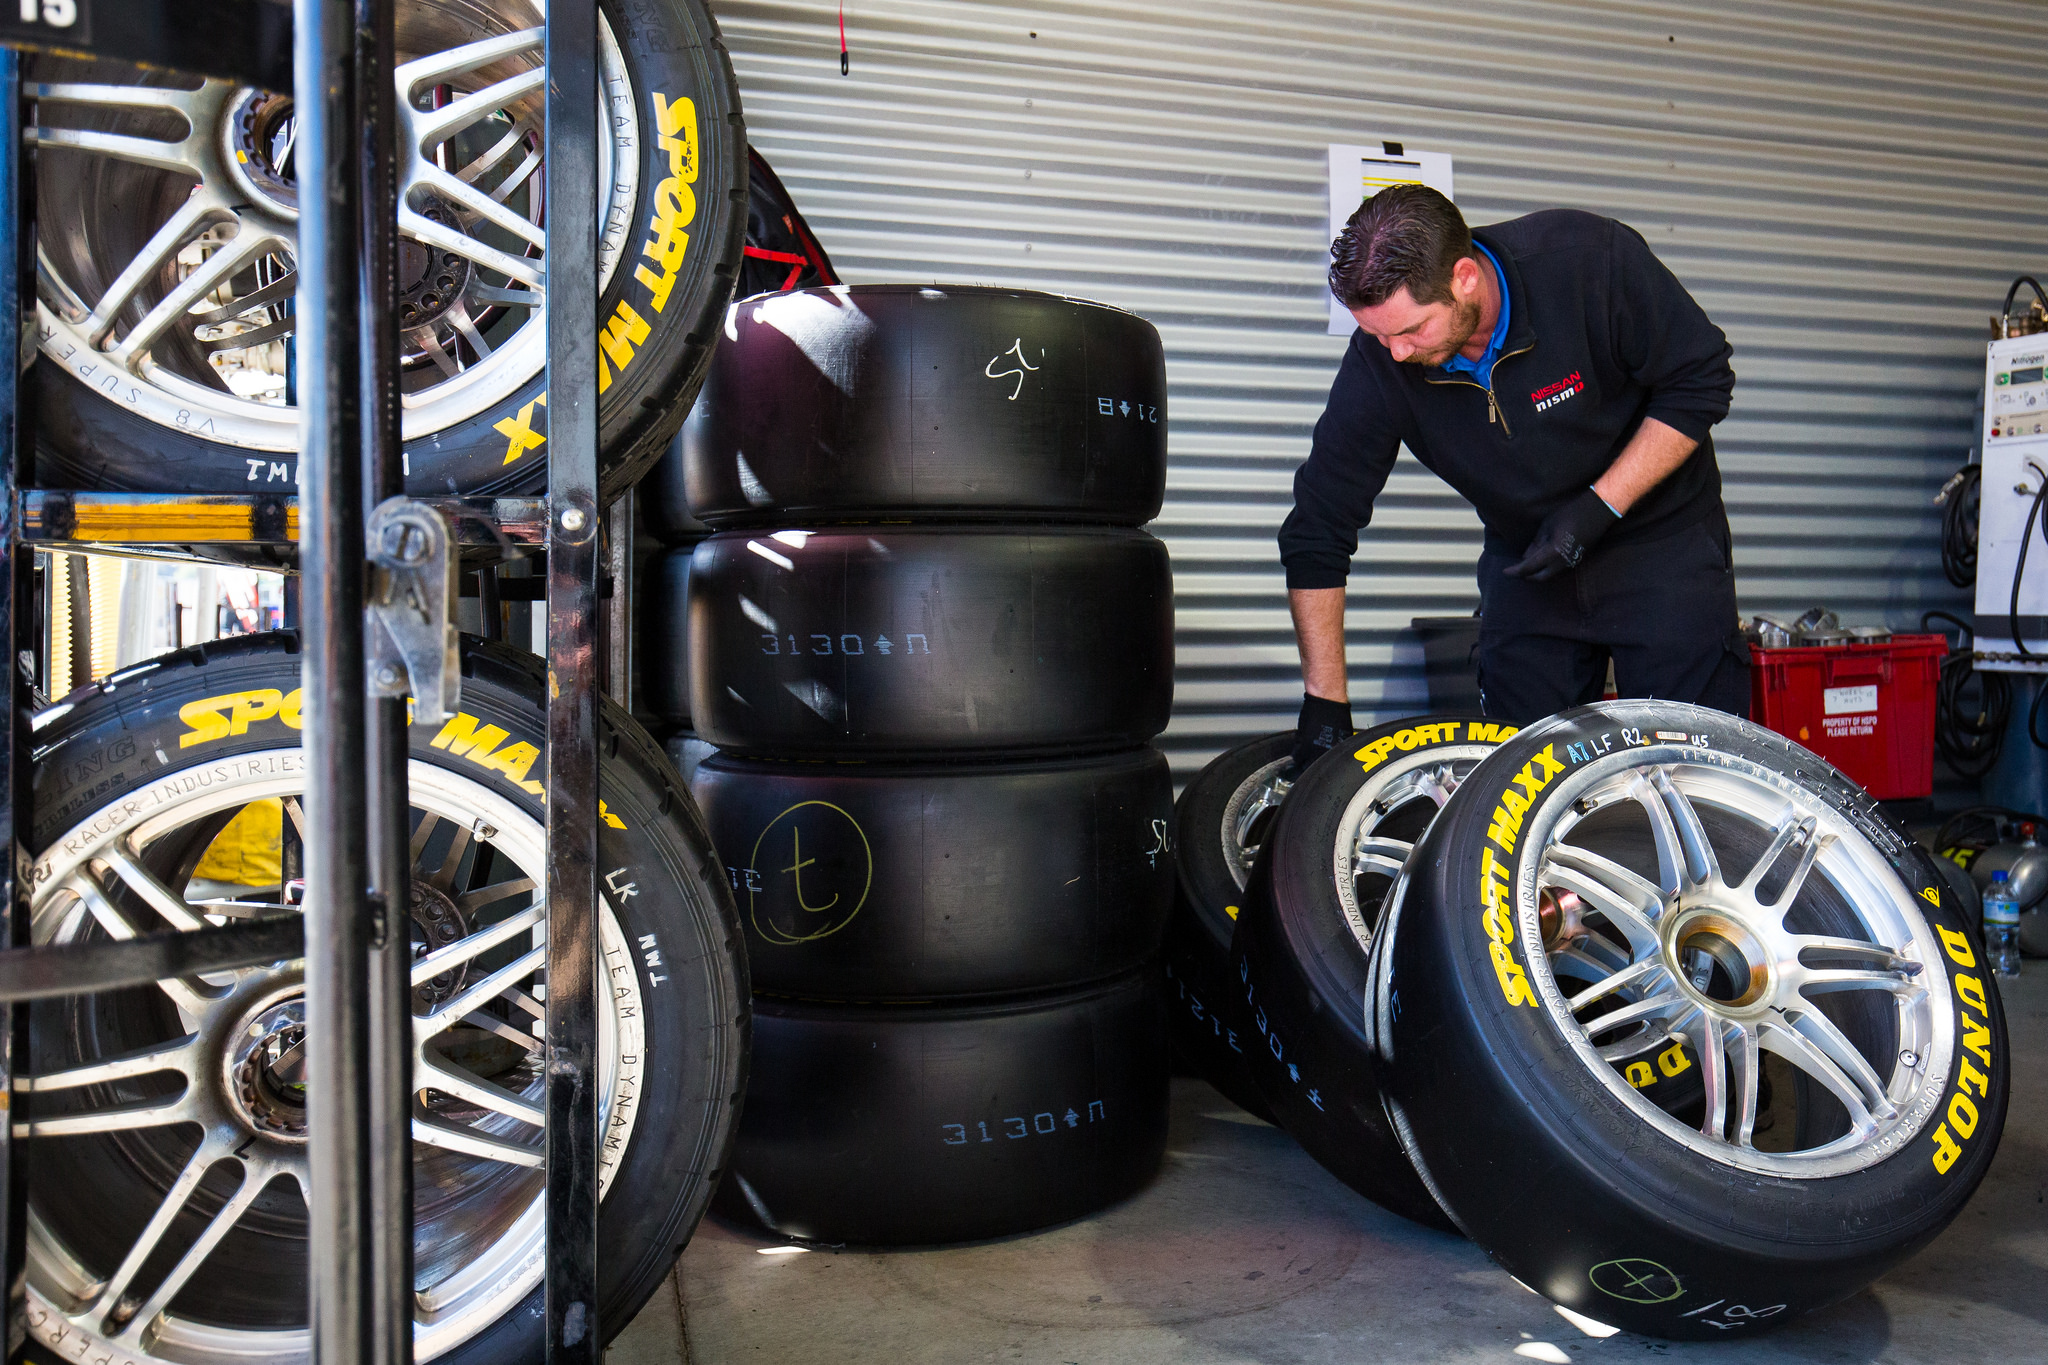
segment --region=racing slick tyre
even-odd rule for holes
[[[1376,943],[1372,1008],[1377,1067],[1390,1112],[1418,1169],[1462,1228],[1512,1275],[1578,1313],[1645,1335],[1721,1340],[1775,1326],[1855,1292],[1932,1240],[1959,1212],[1990,1164],[2008,1106],[2008,1053],[2002,1008],[1979,941],[1927,856],[1851,781],[1793,742],[1724,713],[1673,702],[1621,701],[1576,708],[1522,730],[1468,777],[1409,859],[1406,893]],[[1692,1070],[1701,1080],[1692,1097],[1654,1096],[1651,1081]]]
[[[701,736],[722,748],[759,755],[791,754],[809,758],[937,756],[955,757],[1135,748],[1165,729],[1171,705],[1173,648],[1171,575],[1165,546],[1140,530],[1071,527],[1024,530],[982,528],[729,532],[702,541],[693,554],[689,616],[692,720]]]
[[[1252,862],[1289,788],[1279,779],[1291,756],[1295,733],[1288,730],[1225,750],[1190,781],[1174,807],[1176,894],[1166,931],[1164,961],[1169,982],[1170,1033],[1178,1058],[1236,1105],[1269,1122],[1274,1118],[1252,1080],[1244,1055],[1249,1036],[1241,1007],[1243,988],[1231,966],[1230,941]]]
[[[685,418],[683,431],[679,431],[660,458],[651,466],[635,488],[636,502],[644,530],[663,546],[690,548],[711,532],[711,528],[690,514],[683,486],[685,433],[692,423],[701,421],[702,404],[701,397]]]
[[[840,1006],[755,998],[754,1072],[730,1173],[716,1196],[718,1212],[800,1240],[865,1245],[925,1245],[1004,1236],[1066,1221],[1131,1195],[1156,1173],[1165,1149],[1169,1092],[1163,994],[1156,963],[1075,992],[970,1006]]]
[[[689,550],[662,551],[647,565],[639,586],[637,646],[640,684],[639,712],[672,727],[687,728],[691,725],[687,607],[692,556]]]
[[[1148,748],[1102,756],[1025,764],[921,765],[761,763],[721,756],[699,764],[691,787],[729,877],[746,931],[754,989],[786,996],[841,1001],[920,1001],[1062,989],[1128,971],[1156,955],[1172,893],[1171,776],[1165,756]]]
[[[28,1190],[27,1327],[60,1359],[138,1364],[306,1360],[308,1260],[303,962],[284,962],[33,1004],[13,1123]],[[411,941],[429,959],[413,972],[417,1358],[492,1365],[543,1360],[542,1045],[533,1028],[545,990],[544,674],[539,660],[471,639],[464,646],[461,713],[411,730]],[[87,943],[297,911],[302,767],[299,662],[292,636],[267,635],[189,649],[125,670],[45,711],[36,720],[33,937],[37,943]],[[599,1108],[604,1126],[598,1223],[599,1331],[616,1334],[659,1283],[696,1225],[729,1153],[747,1051],[748,988],[730,895],[687,793],[641,731],[608,702],[601,717]]]
[[[38,57],[31,66],[38,154],[39,481],[50,487],[157,492],[295,492],[298,441],[293,307],[297,216],[292,98],[210,79],[196,85],[118,62]],[[546,415],[543,5],[536,0],[404,0],[397,10],[400,231],[398,316],[408,493],[535,494],[545,489]],[[748,167],[737,86],[705,0],[602,0],[600,185],[600,502],[629,486],[668,443],[702,381],[736,277],[746,214]]]
[[[1258,852],[1231,944],[1248,1030],[1247,1055],[1253,1080],[1280,1123],[1320,1164],[1357,1192],[1403,1217],[1443,1230],[1451,1225],[1412,1169],[1388,1120],[1373,1076],[1364,1009],[1369,949],[1381,907],[1411,850],[1460,783],[1514,727],[1467,716],[1425,716],[1364,729],[1302,773]]]
[[[685,430],[687,509],[711,525],[783,525],[912,518],[1087,521],[1137,526],[1159,514],[1166,466],[1166,378],[1161,338],[1144,318],[1106,305],[1030,291],[960,286],[829,286],[760,296],[733,305],[698,415]]]

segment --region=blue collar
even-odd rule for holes
[[[1495,271],[1501,300],[1498,319],[1482,357],[1476,362],[1456,353],[1440,367],[1446,371],[1472,374],[1481,385],[1491,387],[1491,372],[1500,354],[1509,328],[1510,302],[1505,275],[1498,260],[1488,248],[1476,241],[1474,245],[1492,265]]]

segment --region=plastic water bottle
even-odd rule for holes
[[[2002,869],[1992,872],[1992,882],[1982,899],[1984,933],[1988,955],[1996,975],[2005,978],[2017,977],[2021,968],[2018,907],[2008,884],[2008,872]]]

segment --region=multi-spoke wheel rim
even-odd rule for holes
[[[18,1077],[14,1136],[24,1141],[30,1172],[29,1324],[46,1343],[112,1360],[304,1359],[303,1288],[278,1310],[293,1321],[221,1322],[203,1292],[279,1236],[279,1192],[306,1187],[303,1107],[293,1107],[294,1051],[303,1041],[303,963],[290,963],[157,984],[184,1034]],[[534,817],[472,780],[418,761],[411,766],[415,859],[414,968],[416,1350],[422,1360],[444,1353],[513,1309],[539,1282],[544,1251],[539,1040],[544,1003],[544,832]],[[33,932],[39,942],[197,927],[231,917],[282,913],[277,897],[191,900],[152,870],[156,850],[211,837],[228,812],[275,797],[296,822],[303,778],[293,749],[232,759],[240,778],[163,804],[127,799],[83,821],[39,863]],[[66,1217],[66,1191],[37,1184],[37,1151],[66,1142],[123,1143],[152,1159],[164,1194],[154,1209],[133,1211],[140,1230],[82,1252],[77,1217]],[[631,1138],[644,1051],[637,974],[627,970],[600,993],[600,1102],[610,1152],[624,1152]],[[600,905],[604,952],[623,961],[627,949],[609,905]],[[615,1159],[600,1164],[601,1195],[617,1169]],[[303,1234],[303,1207],[281,1235]]]
[[[1467,775],[1493,750],[1491,745],[1449,744],[1388,757],[1375,769],[1353,795],[1340,818],[1332,847],[1331,874],[1344,915],[1360,946],[1369,950],[1386,900],[1415,845]]]
[[[40,115],[33,139],[45,156],[38,216],[39,317],[44,354],[84,384],[166,426],[253,451],[297,448],[296,409],[288,393],[297,210],[289,100],[212,79],[189,89],[124,75],[122,83],[97,78],[106,66],[79,66],[80,77],[32,85]],[[400,298],[403,425],[407,439],[447,429],[506,400],[545,366],[542,9],[530,0],[408,0],[399,17]],[[599,252],[602,287],[620,258],[638,200],[639,113],[609,22],[600,25],[606,138],[600,147],[600,181],[610,187]]]
[[[1723,755],[1701,761],[1664,748],[1611,755],[1573,770],[1523,831],[1515,887],[1518,930],[1541,1000],[1590,1072],[1654,1126],[1702,1156],[1751,1171],[1808,1179],[1845,1174],[1884,1160],[1917,1133],[1937,1103],[1956,1040],[1937,937],[1911,892],[1864,835],[1833,807],[1779,773]],[[1760,1104],[1773,1059],[1819,1117],[1760,1143]],[[1654,1085],[1698,1070],[1697,1123],[1653,1102]]]
[[[1224,865],[1240,891],[1247,885],[1251,870],[1271,822],[1294,785],[1280,776],[1291,763],[1291,758],[1284,756],[1258,768],[1239,783],[1226,803],[1219,834]]]

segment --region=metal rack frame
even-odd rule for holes
[[[403,500],[393,296],[397,263],[392,0],[69,0],[0,13],[0,230],[13,269],[0,269],[0,354],[17,354],[34,324],[34,153],[27,149],[20,48],[115,58],[297,92],[300,211],[298,319],[303,497],[110,494],[33,488],[35,414],[18,366],[0,366],[0,626],[14,643],[0,779],[0,835],[12,853],[0,867],[0,1088],[25,1052],[26,1001],[304,955],[307,964],[311,1236],[318,1247],[309,1286],[314,1361],[387,1363],[412,1360],[411,1120],[406,699],[368,681],[376,628],[368,622],[367,532],[390,499],[442,529],[444,555],[483,559],[538,550],[546,555],[547,664],[546,1321],[550,1365],[600,1360],[597,1303],[596,889],[599,626],[597,147],[599,108],[596,0],[548,0],[545,183],[550,446],[547,498]],[[115,944],[29,947],[30,724],[39,623],[32,562],[38,545],[139,553],[196,545],[278,551],[300,547],[308,788],[304,916],[145,936]],[[0,1126],[0,1218],[9,1283],[17,1283],[25,1258],[25,1193],[7,1130]]]

